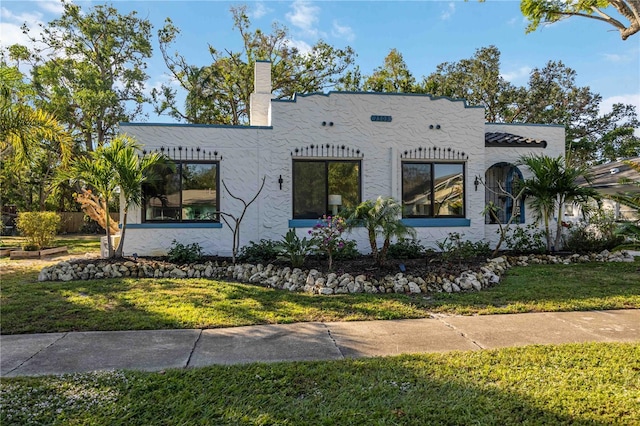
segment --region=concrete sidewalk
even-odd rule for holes
[[[266,325],[221,329],[100,332],[80,332],[0,336],[0,376],[8,377],[71,373],[113,369],[129,369],[155,371],[171,368],[187,368],[221,364],[314,360],[323,360],[394,355],[406,353],[442,352],[456,350],[477,350],[534,344],[554,344],[576,342],[640,342],[640,310],[631,310],[519,314],[480,316],[440,316],[430,319],[383,321],[317,323],[300,323],[284,325]]]

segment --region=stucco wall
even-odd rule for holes
[[[271,105],[271,127],[244,127],[124,124],[121,131],[133,136],[148,149],[177,146],[202,148],[220,153],[220,176],[235,195],[248,201],[254,195],[265,177],[265,187],[258,199],[248,210],[241,226],[241,246],[262,239],[278,240],[287,232],[292,214],[292,151],[312,145],[333,144],[362,152],[362,199],[372,199],[382,195],[401,199],[401,155],[406,150],[433,147],[463,152],[467,155],[465,188],[466,218],[470,220],[470,227],[420,227],[415,229],[423,244],[433,247],[436,240],[441,240],[453,231],[463,233],[466,239],[477,241],[486,237],[484,218],[481,214],[484,204],[483,188],[475,190],[473,182],[475,176],[484,176],[485,169],[496,161],[514,161],[521,153],[495,148],[484,150],[484,109],[467,107],[464,102],[419,95],[349,93],[331,93],[295,97],[295,101],[273,101]],[[141,223],[141,209],[130,211],[124,254],[157,255],[165,253],[174,239],[184,243],[198,242],[204,249],[205,253],[224,256],[231,255],[232,231],[224,224],[219,228],[164,224],[160,227]],[[516,134],[549,140],[559,136],[557,129],[540,126],[527,126]],[[220,188],[220,209],[238,216],[243,205]],[[363,230],[358,230],[347,237],[357,239],[360,251],[368,252],[368,243]],[[373,115],[391,117],[391,121],[371,121]],[[299,235],[306,235],[309,228],[296,228]],[[277,182],[281,175],[283,180],[282,190]],[[558,152],[548,148],[545,152]]]
[[[545,140],[547,144],[546,148],[530,147],[486,147],[486,155],[485,170],[497,163],[504,162],[512,164],[516,164],[522,155],[542,155],[554,157],[564,156],[565,146],[565,131],[564,126],[556,125],[520,124],[485,123],[486,132],[503,132],[538,140]],[[495,246],[499,240],[498,225],[485,224],[485,240],[490,242],[491,246]],[[529,201],[525,205],[525,222],[522,226],[534,223],[534,214]],[[531,177],[530,171],[525,166],[518,166],[525,179]],[[551,229],[555,230],[555,223],[551,223]]]

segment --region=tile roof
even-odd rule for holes
[[[537,140],[503,132],[485,132],[485,147],[535,147],[546,148],[547,144],[546,140]]]

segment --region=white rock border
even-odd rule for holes
[[[606,250],[598,254],[562,256],[555,255],[501,256],[490,260],[477,271],[467,270],[457,277],[452,276],[444,277],[434,274],[422,277],[399,273],[387,276],[380,280],[370,279],[365,275],[353,276],[347,273],[340,275],[331,272],[324,274],[315,269],[303,270],[299,268],[277,267],[273,265],[251,264],[222,265],[212,262],[179,265],[163,262],[140,263],[135,261],[109,262],[102,260],[87,264],[63,262],[42,269],[38,277],[38,281],[63,281],[129,277],[140,278],[200,278],[232,280],[292,291],[302,291],[310,293],[324,295],[354,293],[392,293],[415,294],[433,292],[447,292],[478,291],[498,284],[503,274],[513,265],[524,266],[531,264],[562,264],[596,262],[633,262],[635,257],[626,251],[610,253]]]

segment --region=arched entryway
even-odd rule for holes
[[[518,181],[523,179],[522,173],[515,165],[504,162],[493,164],[486,172],[485,175],[485,204],[489,205],[491,203],[498,207],[497,214],[499,220],[502,224],[508,222],[513,212],[515,212],[516,216],[512,223],[525,223],[525,213],[524,202],[520,199],[514,200],[513,197],[517,194],[518,188]],[[485,218],[485,223],[495,223],[495,219],[487,214]]]

